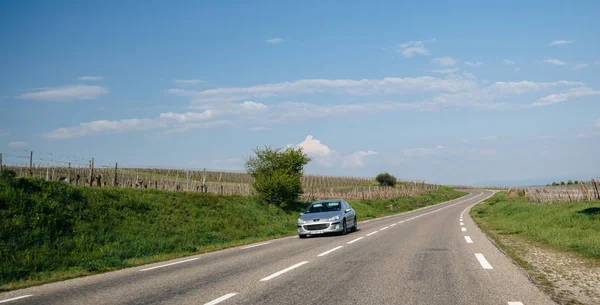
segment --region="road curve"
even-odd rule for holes
[[[525,274],[495,247],[470,219],[468,211],[471,206],[492,195],[491,191],[474,190],[464,197],[418,210],[359,223],[360,231],[343,236],[317,237],[302,239],[290,237],[194,256],[8,292],[0,294],[0,303],[5,304],[276,304],[505,304],[555,304],[529,281]]]

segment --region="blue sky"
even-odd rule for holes
[[[597,16],[599,1],[450,1],[417,1],[410,3],[396,1],[103,1],[13,1],[0,12],[0,147],[5,163],[25,163],[23,157],[32,149],[40,162],[86,160],[93,157],[99,165],[139,166],[243,170],[243,159],[255,147],[301,145],[313,159],[305,171],[312,174],[370,176],[386,170],[403,179],[424,179],[432,182],[458,184],[520,184],[545,183],[560,179],[587,179],[598,176],[600,167],[600,26]]]

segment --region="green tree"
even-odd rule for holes
[[[260,198],[269,204],[277,205],[283,207],[296,200],[303,192],[301,182],[301,178],[304,171],[304,166],[310,162],[310,158],[303,152],[302,148],[287,147],[284,151],[280,148],[272,148],[267,146],[261,149],[258,148],[253,151],[255,155],[246,159],[245,164],[247,171],[255,180],[253,184],[254,189],[258,192]]]
[[[397,181],[396,177],[386,172],[385,172],[377,175],[375,179],[379,184],[381,186],[388,186],[395,187]]]
[[[576,180],[575,179],[574,184],[579,184],[578,180]]]
[[[565,185],[565,182],[563,181],[561,181],[560,185]]]
[[[572,180],[568,180],[567,185],[573,185],[573,181]]]
[[[552,186],[555,186],[560,185],[558,183],[554,182],[553,181]]]

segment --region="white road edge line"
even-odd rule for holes
[[[308,261],[304,261],[287,268],[272,274],[260,280],[261,281],[267,281],[276,277],[282,274],[292,270],[301,266],[307,263],[308,263]]]
[[[203,304],[206,305],[214,305],[226,300],[238,294],[236,293],[231,293],[224,295],[210,302]]]
[[[466,232],[467,230],[467,229],[463,227],[462,226],[461,231]]]
[[[392,227],[398,224],[395,223],[393,224],[391,224],[390,227]]]
[[[479,253],[475,253],[475,255],[481,266],[485,269],[493,269],[493,268],[489,262],[486,259],[483,254]]]
[[[370,236],[377,233],[379,231],[374,231],[374,232],[367,234],[366,235],[366,236]]]
[[[181,261],[171,263],[157,266],[143,269],[139,270],[141,271],[146,271],[155,269],[169,266],[178,264],[187,262],[192,261],[199,259],[200,258],[193,258],[189,259]]]
[[[365,237],[360,237],[351,241],[347,242],[347,244],[351,244],[355,242],[364,238]]]
[[[380,231],[384,230],[389,228],[389,226],[388,226],[381,228]]]
[[[270,242],[267,242],[263,243],[247,246],[240,248],[243,249],[247,249],[260,246],[266,245],[272,243]]]
[[[343,246],[340,246],[336,247],[320,254],[316,256],[320,257],[324,256],[330,253],[339,249],[343,248]]]
[[[473,243],[473,242],[470,236],[464,236],[465,239],[467,243]]]
[[[22,296],[16,297],[10,299],[2,300],[1,299],[0,303],[3,303],[17,300],[33,296],[34,295],[26,295]]]
[[[508,302],[508,305],[523,305],[523,303],[521,302]]]

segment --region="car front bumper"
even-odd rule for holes
[[[319,222],[313,223],[297,224],[298,234],[301,235],[315,235],[331,233],[337,233],[343,231],[343,226],[341,222],[338,221],[334,222]]]

